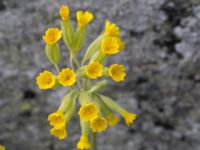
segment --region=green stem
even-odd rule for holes
[[[92,144],[92,150],[97,150],[97,144],[96,137],[96,133],[92,132],[91,142]]]
[[[54,66],[58,74],[59,74],[60,70],[57,64],[54,64]]]
[[[73,70],[75,69],[73,62],[73,57],[71,53],[70,58],[70,64]]]

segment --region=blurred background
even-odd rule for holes
[[[200,150],[200,47],[200,0],[94,0],[94,5],[91,0],[85,0],[84,8],[80,4],[80,0],[0,0],[0,144],[4,144],[8,150],[75,150],[76,143],[80,135],[80,131],[78,117],[74,117],[68,127],[69,136],[66,140],[60,141],[50,135],[49,130],[50,128],[47,119],[48,114],[56,110],[59,105],[62,96],[66,93],[66,89],[61,88],[45,91],[41,91],[36,87],[35,78],[40,72],[46,69],[56,72],[49,62],[46,58],[44,52],[44,43],[42,39],[43,34],[48,27],[60,27],[58,11],[61,4],[67,4],[71,10],[71,18],[75,24],[75,13],[77,9],[87,9],[95,13],[95,19],[89,26],[89,32],[86,47],[103,29],[106,18],[115,23],[121,28],[122,36],[126,43],[126,50],[118,55],[109,58],[106,64],[117,63],[121,63],[125,65],[128,73],[126,80],[118,85],[110,81],[108,87],[104,90],[104,94],[110,96],[128,110],[137,113],[139,116],[136,122],[128,128],[123,120],[116,126],[108,130],[104,133],[98,135],[98,140],[99,150]],[[62,42],[60,42],[63,54],[63,58],[61,66],[66,67],[68,64],[68,53]],[[78,56],[81,58],[84,51]]]

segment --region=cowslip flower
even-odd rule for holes
[[[77,144],[77,148],[81,150],[84,150],[92,148],[91,147],[91,145],[87,136],[86,135],[82,135],[79,140]]]
[[[58,111],[53,113],[48,116],[48,120],[51,126],[57,127],[61,127],[65,126],[65,121],[64,114],[62,112]]]
[[[125,111],[121,113],[122,117],[126,120],[125,121],[128,126],[131,124],[136,120],[137,116],[136,114],[133,114],[126,111]]]
[[[93,119],[90,123],[90,128],[91,128],[93,132],[100,132],[105,131],[107,127],[107,123],[106,119],[100,116],[97,116],[97,117]]]
[[[115,54],[119,52],[119,47],[120,49],[119,45],[120,47],[118,40],[118,38],[112,37],[106,37],[102,40],[101,47],[101,52],[107,55],[111,55]]]
[[[0,145],[0,150],[6,150],[6,147],[2,145]]]
[[[96,117],[98,113],[98,111],[97,106],[92,103],[87,103],[83,105],[82,105],[78,113],[81,119],[85,121],[90,121]]]
[[[119,119],[116,115],[112,114],[111,114],[107,116],[106,117],[107,122],[108,120],[108,125],[111,127],[115,126],[119,121]]]
[[[75,72],[71,69],[69,68],[65,68],[67,69],[61,69],[63,70],[59,73],[58,77],[59,83],[63,85],[64,86],[72,86],[76,81],[76,76]]]
[[[91,12],[87,11],[83,12],[85,11],[78,11],[76,15],[77,20],[78,24],[78,27],[83,28],[93,20],[93,14]]]
[[[94,62],[90,64],[86,67],[86,75],[90,78],[95,79],[102,76],[103,72],[103,65],[99,63],[95,62]]]
[[[112,64],[114,65],[111,65],[108,71],[109,76],[115,81],[118,82],[123,81],[126,75],[124,66],[122,65],[116,64]]]
[[[46,43],[46,44],[51,45],[55,44],[59,39],[60,41],[61,35],[61,31],[57,28],[49,28],[45,33],[45,35],[43,35],[43,38]]]
[[[67,5],[63,5],[60,7],[59,14],[60,16],[62,21],[68,21],[69,19],[69,15],[70,11]]]
[[[65,126],[63,127],[55,127],[50,130],[50,133],[55,136],[59,138],[58,139],[62,140],[63,139],[67,137],[67,131]]]
[[[104,35],[106,36],[110,36],[119,37],[120,35],[120,30],[118,26],[117,28],[117,25],[113,23],[111,23],[111,22],[107,20],[105,24],[105,31]]]
[[[53,87],[54,87],[55,83],[56,83],[56,79],[54,75],[50,72],[46,70],[45,71],[41,73],[36,77],[36,81],[39,88],[42,89],[49,89]]]

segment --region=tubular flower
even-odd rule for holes
[[[85,121],[90,121],[96,117],[98,113],[98,109],[97,109],[96,105],[95,105],[92,103],[88,103],[83,105],[82,105],[78,113],[81,119]]]
[[[114,37],[106,37],[102,40],[101,47],[101,52],[107,55],[111,55],[115,54],[119,52],[119,47],[120,49],[119,45],[120,46],[118,42],[118,39]]]
[[[41,73],[36,77],[36,81],[39,88],[42,89],[48,89],[52,88],[55,84],[56,83],[56,79],[54,75],[50,72],[46,70],[45,71]]]
[[[77,146],[77,148],[81,150],[86,150],[91,148],[91,145],[87,136],[83,135],[80,137],[79,143],[78,141]]]
[[[65,68],[67,69],[61,69],[63,70],[59,73],[58,78],[58,79],[61,85],[62,84],[64,86],[72,86],[76,81],[76,76],[75,72],[71,69],[69,68]]]
[[[103,72],[103,65],[99,64],[101,63],[94,62],[90,64],[86,67],[86,74],[89,78],[96,79],[97,77],[101,77]]]
[[[61,127],[59,128],[55,127],[51,129],[50,132],[51,134],[55,136],[61,140],[67,137],[67,131],[65,127]]]
[[[110,127],[115,126],[119,121],[118,117],[112,114],[107,117],[106,118]]]
[[[108,71],[109,76],[115,81],[118,82],[123,81],[126,75],[124,66],[122,65],[115,64],[111,65]]]
[[[120,35],[120,31],[119,27],[116,26],[116,24],[112,23],[107,20],[105,26],[105,36],[112,36],[119,37]]]
[[[59,14],[60,16],[62,21],[68,21],[69,19],[69,15],[70,11],[67,5],[63,5],[60,7]]]
[[[58,111],[56,112],[55,112],[51,114],[48,116],[48,120],[50,123],[50,125],[58,128],[59,127],[65,127],[65,121],[64,114],[62,112]]]
[[[51,45],[55,44],[61,37],[61,31],[57,28],[49,28],[45,33],[45,35],[43,35],[43,38],[46,43],[46,44]]]
[[[125,111],[121,114],[124,119],[125,119],[126,123],[128,126],[134,122],[137,117],[137,115],[135,114],[133,114]]]
[[[83,12],[84,11],[78,11],[76,15],[77,20],[78,24],[79,27],[82,28],[83,28],[93,20],[93,14],[91,12],[87,11]]]
[[[106,119],[100,116],[97,116],[97,117],[93,119],[90,123],[90,128],[91,128],[93,132],[101,132],[105,130],[106,130],[107,126],[107,122]]]
[[[1,145],[0,146],[0,150],[6,150],[5,146]]]

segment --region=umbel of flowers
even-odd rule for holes
[[[77,28],[75,29],[71,22],[69,14],[70,14],[69,6],[64,5],[60,7],[59,13],[61,21],[61,29],[57,28],[48,28],[43,37],[46,44],[45,52],[47,57],[54,66],[58,74],[54,74],[46,69],[36,77],[37,84],[40,89],[45,90],[60,87],[60,86],[67,87],[69,92],[64,96],[60,104],[59,108],[48,116],[48,120],[51,127],[50,134],[61,140],[65,139],[68,136],[67,127],[72,117],[76,114],[77,112],[80,118],[81,135],[77,145],[77,149],[88,149],[92,148],[91,135],[97,132],[102,132],[118,123],[119,119],[118,115],[121,115],[124,119],[127,125],[129,125],[133,123],[137,116],[137,115],[129,112],[124,109],[109,97],[102,95],[100,92],[106,85],[109,78],[116,82],[123,81],[126,75],[125,68],[122,64],[114,64],[110,66],[105,66],[104,63],[106,59],[113,55],[120,53],[124,49],[125,45],[120,36],[120,29],[113,23],[107,20],[105,23],[104,31],[89,45],[81,62],[76,57],[79,51],[83,48],[87,34],[87,26],[93,19],[93,14],[88,11],[78,11],[76,14],[77,24]],[[61,58],[60,50],[58,44],[58,42],[61,38],[68,48],[70,56],[69,57],[69,66],[60,70],[59,65]],[[76,107],[80,107],[78,111],[76,111]]]

